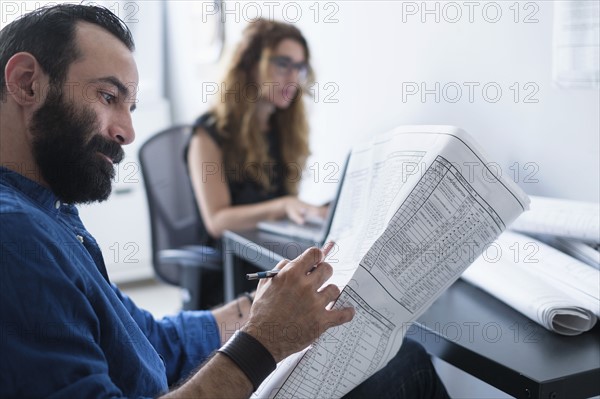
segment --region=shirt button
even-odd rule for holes
[[[83,244],[84,240],[84,238],[80,235],[76,235],[77,240],[81,243]]]
[[[60,208],[61,204],[60,200],[57,200],[55,203],[55,208],[58,209]]]

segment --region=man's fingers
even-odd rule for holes
[[[284,268],[290,261],[289,259],[282,259],[274,268],[274,269],[278,269],[280,270]]]
[[[305,275],[309,272],[311,272],[316,265],[322,261],[324,257],[323,252],[319,249],[315,247],[311,247],[291,262],[297,267],[299,273]]]
[[[328,319],[330,326],[337,326],[351,321],[355,314],[355,309],[351,307],[339,309],[327,309]],[[325,303],[330,303],[334,301],[338,298],[340,294],[340,290],[337,286],[333,284],[329,284],[320,291],[320,295],[322,295]]]
[[[340,294],[340,290],[337,286],[333,284],[330,284],[325,287],[318,292],[323,296],[324,300],[325,303],[329,303],[336,300],[339,296]]]
[[[329,310],[329,321],[328,325],[331,327],[337,326],[348,322],[352,320],[355,314],[355,309],[351,307],[346,308]]]
[[[273,269],[273,270],[277,269],[279,270],[283,269],[286,265],[290,263],[290,260],[286,259],[284,259],[278,263]],[[261,289],[264,285],[266,285],[269,279],[261,279],[258,284],[257,289]]]
[[[324,254],[324,257],[328,256],[329,252],[335,247],[335,242],[333,241],[328,241],[323,245],[322,250]]]

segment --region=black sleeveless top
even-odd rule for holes
[[[219,164],[216,173],[220,173],[226,180],[230,195],[232,205],[244,205],[257,203],[288,195],[285,185],[285,175],[280,148],[279,138],[276,131],[272,129],[267,133],[269,149],[269,155],[274,163],[268,172],[250,165],[241,165],[229,169]],[[187,165],[188,163],[187,155],[190,141],[198,127],[202,127],[220,148],[223,148],[223,138],[218,134],[215,117],[210,113],[205,113],[195,121],[192,132],[184,151],[184,158]],[[220,241],[210,237],[202,221],[200,235],[202,241],[198,244],[219,248]],[[253,178],[258,173],[268,173],[272,189],[268,191]],[[196,206],[197,211],[202,219],[198,206]]]

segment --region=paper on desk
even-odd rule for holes
[[[512,225],[511,229],[527,233],[543,234],[576,239],[596,244],[600,243],[600,204],[596,203],[577,201],[535,196],[531,196],[531,210],[521,215]]]
[[[522,262],[518,264],[519,267],[526,268],[548,282],[552,286],[566,293],[582,304],[596,315],[600,317],[600,271],[533,238],[512,232],[506,232],[506,237],[514,243],[532,243],[537,249],[538,252],[533,256],[540,262]]]
[[[414,126],[400,128],[353,149],[329,237],[339,244],[328,260],[334,267],[334,275],[330,281],[344,287],[335,307],[353,306],[357,312],[350,323],[329,330],[305,352],[295,357],[294,361],[278,368],[254,394],[259,397],[341,397],[385,365],[399,350],[406,330],[462,272],[528,205],[529,201],[526,195],[509,181],[494,176],[481,152],[466,133],[455,128],[434,126]]]
[[[511,232],[504,232],[497,241],[463,273],[462,278],[486,291],[551,331],[566,335],[576,335],[592,329],[600,313],[600,276],[599,271],[530,237]]]
[[[559,237],[544,235],[535,235],[534,237],[556,249],[581,261],[597,269],[600,269],[600,252],[588,244],[576,240]]]

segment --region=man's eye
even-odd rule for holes
[[[104,92],[102,92],[100,93],[103,99],[109,104],[111,104],[117,98],[111,94]]]

